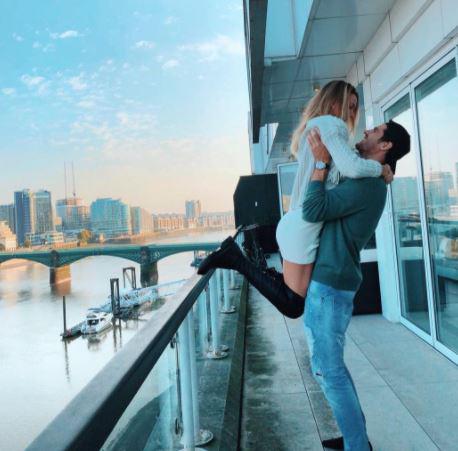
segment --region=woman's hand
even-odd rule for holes
[[[314,128],[307,134],[307,141],[310,147],[316,161],[320,161],[324,162],[328,164],[331,162],[331,157],[325,145],[322,143],[320,133],[318,128]]]
[[[388,164],[384,164],[386,165],[383,165],[382,176],[384,179],[386,184],[390,184],[393,180],[394,179],[394,175],[392,171],[390,166]]]

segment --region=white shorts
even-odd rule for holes
[[[276,238],[283,259],[296,264],[309,264],[315,261],[317,249],[319,245],[319,237],[323,224],[322,222],[316,223],[312,223],[302,220],[302,209],[295,209],[287,212],[282,218],[278,224],[276,231]]]

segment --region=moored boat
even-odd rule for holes
[[[105,312],[101,312],[89,311],[84,322],[81,327],[81,332],[83,335],[90,334],[96,334],[101,332],[113,326],[111,321],[114,316],[110,313]]]

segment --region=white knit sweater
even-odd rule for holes
[[[290,204],[290,209],[293,210],[301,208],[305,197],[308,186],[314,167],[315,160],[306,139],[307,134],[311,129],[316,127],[320,130],[321,140],[327,148],[332,158],[331,166],[326,183],[326,188],[329,189],[337,185],[341,176],[352,178],[379,177],[382,172],[382,166],[378,161],[362,159],[349,145],[348,141],[349,139],[347,125],[341,119],[331,115],[315,117],[308,122],[300,140],[297,158],[299,164],[293,187]]]

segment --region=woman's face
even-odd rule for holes
[[[355,94],[351,94],[350,97],[348,105],[348,110],[347,114],[349,119],[353,123],[355,122],[358,110],[358,100]],[[335,103],[332,108],[332,114],[338,117],[342,117],[342,115],[341,106],[337,103]]]
[[[348,116],[352,122],[353,124],[356,120],[356,118],[358,111],[358,100],[355,94],[351,94],[348,106],[349,111],[348,112]]]

